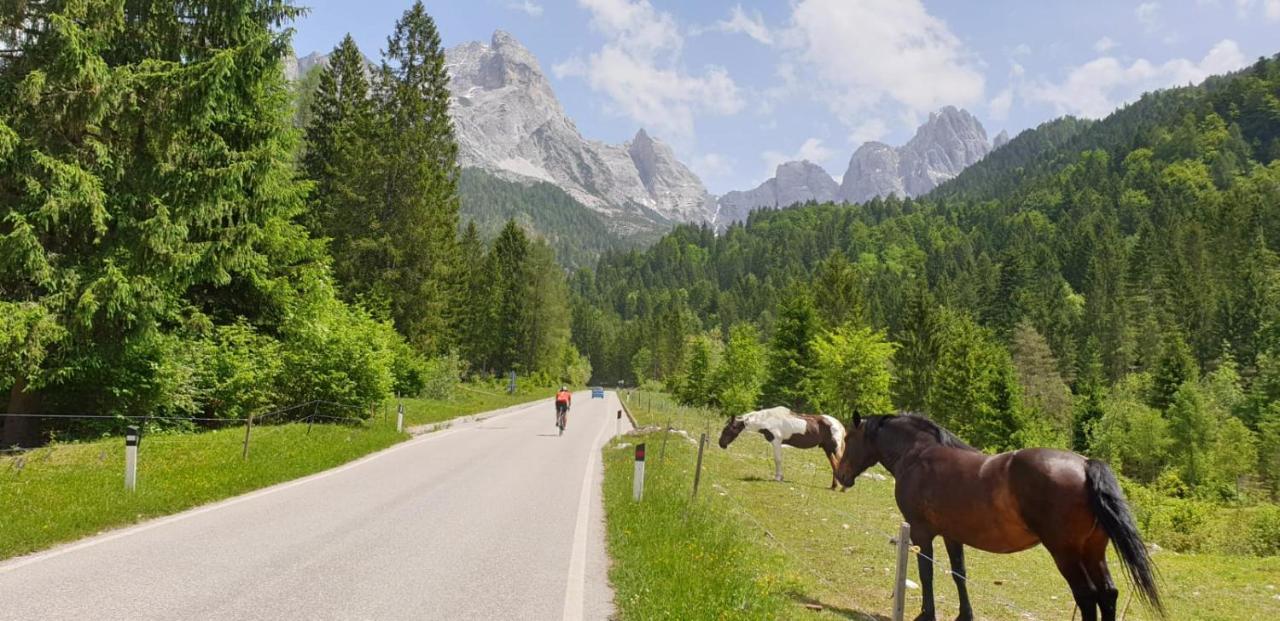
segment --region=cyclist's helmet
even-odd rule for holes
[[[562,385],[561,389],[562,391],[566,391],[567,390],[567,386],[566,385]]]

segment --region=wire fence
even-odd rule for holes
[[[296,422],[306,422],[309,427],[316,422],[324,422],[352,425],[366,425],[376,417],[375,404],[362,405],[342,403],[323,399],[315,399],[241,417],[182,416],[134,414],[111,414],[80,412],[24,413],[0,412],[0,423],[9,418],[47,420],[57,424],[48,430],[56,441],[58,432],[68,432],[73,439],[82,434],[84,440],[99,440],[109,436],[93,435],[93,429],[71,429],[68,425],[78,421],[93,423],[119,423],[137,427],[141,435],[153,424],[193,424],[208,428],[222,428]],[[0,455],[18,455],[51,447],[47,445],[42,447],[0,447]],[[168,435],[148,433],[148,443],[191,437],[189,433]],[[368,412],[368,417],[323,413],[322,407],[331,411]],[[18,458],[19,470],[29,460]],[[97,431],[110,431],[110,427],[99,425]]]

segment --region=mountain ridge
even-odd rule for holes
[[[906,144],[897,148],[876,140],[863,143],[852,155],[841,181],[838,186],[824,169],[806,160],[786,162],[778,166],[775,176],[751,190],[727,192],[718,199],[719,209],[715,224],[720,229],[746,218],[750,211],[763,208],[779,208],[806,202],[829,202],[862,203],[879,196],[917,197],[928,193],[982,159],[995,148],[988,142],[985,128],[971,113],[953,106],[946,106],[931,115]],[[1003,131],[997,138],[1002,137],[1000,147],[1009,139]],[[820,179],[825,179],[836,186],[834,190]]]

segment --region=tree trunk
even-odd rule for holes
[[[0,436],[0,447],[8,448],[13,446],[26,447],[34,447],[41,443],[41,419],[36,418],[7,416],[4,421],[3,432]],[[39,413],[40,393],[26,391],[27,383],[25,379],[19,377],[11,390],[6,412],[13,414]]]

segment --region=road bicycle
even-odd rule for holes
[[[559,433],[562,437],[566,424],[568,406],[566,405],[562,407],[557,405],[556,426],[558,427]]]

